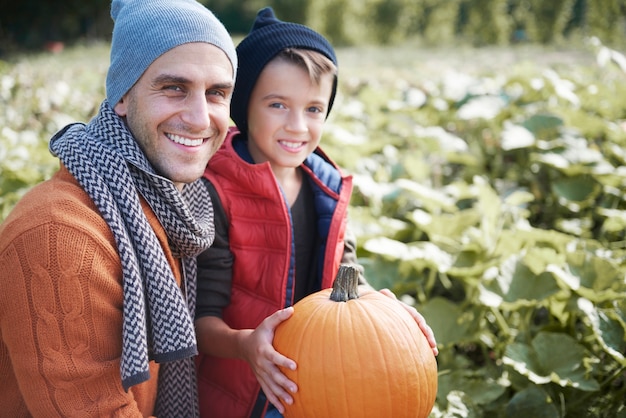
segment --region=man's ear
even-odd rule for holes
[[[120,100],[114,107],[114,111],[121,117],[125,117],[127,113],[127,99],[125,94]]]

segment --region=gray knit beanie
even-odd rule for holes
[[[233,67],[233,78],[236,78],[237,56],[232,39],[223,24],[206,8],[195,0],[113,0],[111,6],[111,16],[114,21],[109,69],[107,74],[106,85],[107,101],[114,107],[136,82],[155,59],[174,47],[190,42],[207,42],[225,51]]]
[[[247,113],[250,96],[260,74],[269,61],[285,48],[298,48],[312,50],[321,53],[337,65],[337,60],[334,49],[327,39],[312,29],[306,26],[277,19],[271,7],[266,7],[259,11],[250,31],[237,47],[237,52],[240,65],[231,102],[231,118],[243,134],[247,133]],[[337,78],[335,77],[327,112],[327,117],[332,107],[337,89]]]

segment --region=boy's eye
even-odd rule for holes
[[[271,102],[270,107],[275,108],[284,108],[283,104],[281,103],[272,103]]]

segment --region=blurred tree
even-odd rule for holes
[[[509,0],[508,3],[507,14],[510,16],[512,28],[512,43],[528,41],[526,23],[531,17],[530,5],[529,0]]]
[[[112,27],[109,13],[110,7],[110,0],[92,0],[88,2],[77,0],[67,0],[60,2],[49,0],[24,0],[18,1],[0,0],[0,52],[9,52],[18,48],[34,49],[43,47],[49,41],[71,42],[79,38],[85,37],[102,39],[110,38],[110,32]]]
[[[229,31],[234,34],[245,34],[249,32],[255,17],[258,10],[266,5],[265,2],[253,0],[244,1],[222,0],[198,0],[215,14]]]
[[[424,0],[424,18],[425,26],[423,30],[423,36],[426,42],[432,45],[452,43],[456,36],[457,20],[459,16],[460,8],[460,0]]]
[[[234,36],[245,35],[249,30],[259,9],[271,5],[280,19],[309,25],[329,38],[335,45],[380,44],[400,42],[410,37],[421,37],[427,44],[440,45],[461,40],[470,41],[477,45],[487,45],[521,41],[549,43],[573,34],[596,35],[607,45],[624,45],[624,23],[626,0],[342,0],[198,0],[216,14]],[[81,38],[110,40],[112,22],[109,13],[111,0],[65,0],[61,2],[53,0],[0,0],[0,54],[21,48],[31,49],[44,47],[48,41],[72,42]]]
[[[529,39],[533,41],[545,44],[562,39],[566,28],[572,14],[574,0],[554,0],[550,1],[538,0],[529,0],[530,8],[530,18],[526,20],[526,31]]]
[[[309,14],[307,18],[306,24],[326,36],[335,46],[350,45],[361,43],[359,39],[362,26],[354,17],[357,13],[353,3],[359,3],[358,0],[319,0],[310,2],[309,9]]]
[[[309,8],[310,0],[269,0],[265,2],[274,9],[275,13],[281,20],[303,24],[306,24],[308,13],[309,15]]]
[[[370,0],[366,5],[364,21],[369,29],[370,42],[377,43],[388,44],[404,40],[413,33],[422,10],[422,6],[420,1],[412,0]]]
[[[570,20],[567,25],[564,32],[566,37],[574,33],[586,33],[587,11],[587,0],[575,0],[574,4],[572,8],[572,14]]]
[[[462,4],[467,10],[467,22],[461,28],[461,32],[477,46],[500,44],[506,44],[511,40],[512,26],[512,19],[507,10],[508,0],[467,0]]]
[[[597,37],[605,44],[613,44],[618,42],[624,37],[623,28],[623,22],[625,14],[626,1],[622,0],[594,0],[587,2],[588,14],[588,33]]]

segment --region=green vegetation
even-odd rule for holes
[[[624,56],[594,40],[578,48],[523,46],[511,47],[427,49],[414,44],[385,48],[348,48],[338,50],[341,70],[339,94],[323,140],[325,151],[356,177],[350,215],[359,241],[358,251],[373,286],[391,288],[424,314],[440,342],[438,399],[431,417],[626,417],[626,169],[626,92]],[[108,60],[106,44],[68,49],[59,55],[25,56],[0,66],[0,218],[4,218],[17,199],[33,184],[49,176],[58,164],[47,152],[47,139],[70,120],[89,120],[104,96],[103,83]]]
[[[232,34],[244,34],[248,32],[258,9],[271,5],[280,19],[308,25],[322,33],[336,45],[396,44],[414,39],[420,39],[431,45],[455,44],[459,41],[479,46],[527,42],[548,44],[590,36],[598,37],[611,47],[624,46],[624,19],[626,15],[626,1],[620,0],[354,0],[200,0],[220,18]],[[18,2],[5,2],[0,8],[0,55],[25,48],[36,49],[53,47],[49,41],[60,41],[68,44],[84,39],[104,41],[110,40],[112,24],[109,14],[111,0],[65,0],[61,8],[56,0],[22,0]]]

